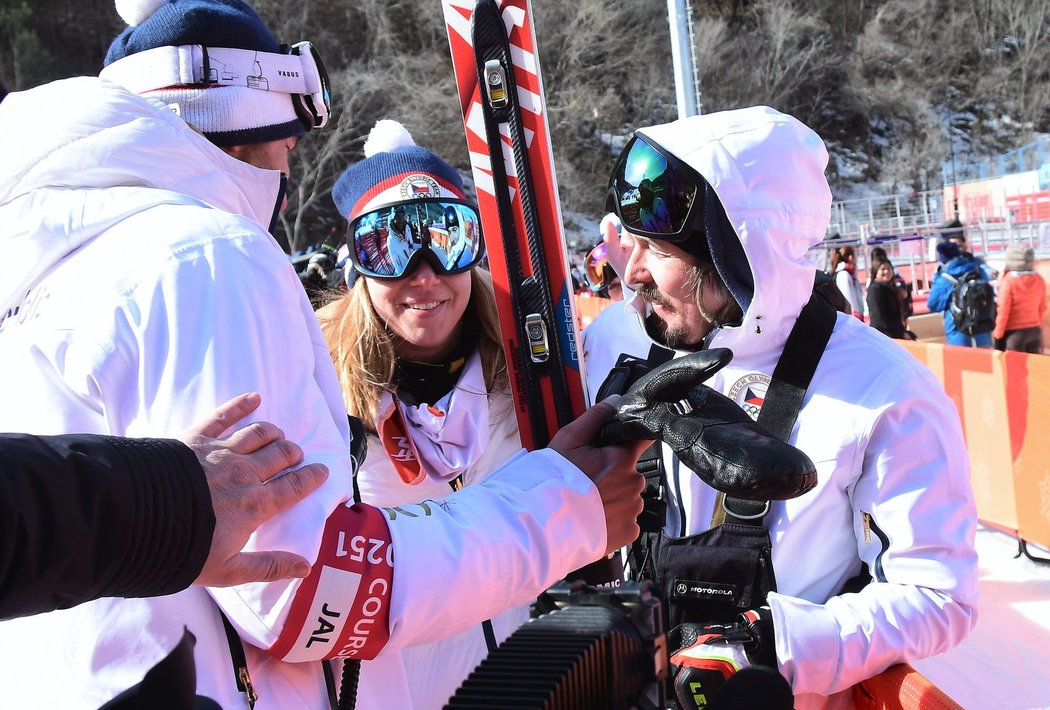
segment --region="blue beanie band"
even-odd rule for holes
[[[465,192],[462,181],[456,170],[427,149],[410,143],[412,137],[398,124],[388,120],[377,122],[365,146],[366,158],[351,166],[342,173],[333,187],[333,199],[342,216],[350,220],[381,206],[403,200],[425,197],[443,197],[464,198]],[[382,136],[395,142],[380,146],[377,134],[393,131],[394,137]]]
[[[118,9],[129,26],[112,42],[103,64],[108,66],[128,56],[154,48],[187,45],[252,50],[270,53],[280,53],[280,45],[253,9],[241,0],[124,0],[117,0]],[[257,90],[239,86],[174,86],[144,93],[177,108],[180,115],[216,144],[222,146],[254,144],[304,135],[305,129],[296,115],[290,94]]]

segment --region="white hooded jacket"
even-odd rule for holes
[[[482,482],[437,504],[409,505],[398,511],[340,505],[352,495],[346,412],[326,345],[293,268],[267,230],[280,196],[281,173],[254,168],[223,153],[162,105],[95,78],[77,78],[10,95],[0,106],[0,378],[0,430],[40,433],[91,432],[133,436],[175,436],[233,395],[253,390],[262,394],[262,405],[252,418],[274,422],[305,451],[306,462],[324,462],[331,472],[326,483],[291,510],[260,527],[248,548],[285,549],[314,560],[316,591],[297,580],[215,589],[195,588],[157,599],[103,599],[69,610],[0,624],[0,695],[3,706],[93,709],[134,684],[175,646],[187,626],[196,638],[197,692],[231,709],[248,705],[235,686],[229,648],[220,623],[220,607],[239,631],[262,709],[327,706],[319,658],[335,653],[331,639],[373,626],[377,602],[389,611],[387,650],[394,650],[455,634],[513,604],[523,604],[566,572],[603,554],[607,539],[599,492],[581,472],[552,450],[517,456]],[[345,555],[362,560],[366,550],[368,564],[387,573],[349,574],[326,561]],[[369,540],[353,537],[360,527],[329,529],[330,515],[368,522]],[[381,707],[405,706],[407,690],[394,681]],[[388,590],[384,597],[363,597],[373,583]],[[337,610],[327,627],[318,625],[318,613]],[[292,650],[274,656],[273,647],[285,639]],[[289,613],[307,595],[302,614]],[[470,603],[447,605],[450,596]]]
[[[792,683],[798,708],[850,707],[850,686],[895,664],[940,653],[960,642],[975,624],[977,611],[976,512],[969,480],[969,465],[958,414],[933,374],[899,345],[854,318],[841,314],[811,383],[789,441],[813,459],[820,479],[815,489],[796,499],[773,503],[765,522],[770,533],[778,592],[770,594],[780,672]],[[794,119],[763,106],[696,117],[639,131],[702,174],[714,189],[741,244],[754,287],[740,325],[716,328],[704,346],[731,348],[734,359],[707,382],[756,417],[787,336],[811,293],[815,271],[805,254],[823,239],[830,212],[831,193],[823,173],[828,156],[818,136]],[[652,344],[641,321],[644,304],[637,298],[625,305],[613,304],[582,334],[590,391],[595,392],[622,351],[645,359]],[[676,537],[698,533],[711,527],[717,493],[679,463],[664,447],[664,465],[670,491],[665,533]],[[876,580],[857,593],[838,593],[865,566]],[[747,282],[740,271],[724,281]],[[711,246],[716,259],[728,251]]]

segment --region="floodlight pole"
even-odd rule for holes
[[[702,114],[702,105],[699,80],[692,27],[691,0],[667,0],[673,65],[678,113],[679,118]]]

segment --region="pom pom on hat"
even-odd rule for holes
[[[375,125],[370,132],[363,149],[366,158],[370,158],[379,153],[390,152],[398,149],[417,145],[411,135],[403,125],[396,121],[388,119],[380,119]]]
[[[410,134],[399,122],[380,119],[371,131],[365,145],[366,158],[352,165],[341,174],[333,188],[333,199],[341,214],[350,220],[379,207],[404,200],[429,197],[464,198],[465,192],[462,181],[456,170],[430,151],[415,144]]]
[[[156,10],[167,2],[167,0],[116,0],[116,9],[120,17],[130,26],[135,26],[139,25],[153,14]]]
[[[104,61],[106,67],[128,56],[155,48],[188,45],[251,50],[280,54],[280,46],[256,12],[242,0],[116,0],[116,8],[129,26],[113,40]],[[254,144],[304,135],[306,128],[296,114],[290,94],[258,90],[244,86],[177,86],[142,92],[178,109],[179,114],[214,143],[221,146]]]
[[[961,249],[957,243],[945,240],[937,244],[936,250],[938,255],[938,259],[940,263],[944,264],[961,255]]]

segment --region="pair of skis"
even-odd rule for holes
[[[586,407],[575,312],[544,98],[529,0],[442,0],[483,230],[493,282],[514,404],[523,446],[529,450],[545,447],[556,431],[580,414]]]

